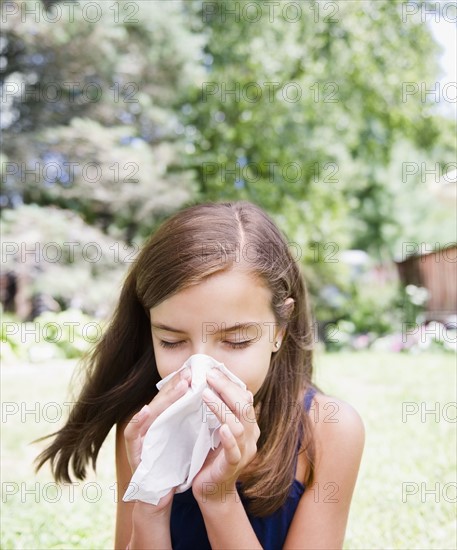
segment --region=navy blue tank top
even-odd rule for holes
[[[182,493],[175,494],[172,506],[170,528],[173,550],[211,550],[202,514],[192,492],[192,487]],[[283,506],[270,515],[263,517],[256,517],[247,513],[249,520],[258,539],[264,550],[281,550],[283,546],[291,523],[301,497],[305,490],[305,486],[295,478],[287,498]],[[305,410],[310,410],[312,400],[316,392],[312,387],[305,394]],[[240,498],[244,506],[247,502],[240,492]],[[295,470],[298,456],[295,460]],[[241,482],[236,482],[238,488]]]

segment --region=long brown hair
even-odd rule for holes
[[[37,470],[49,459],[55,480],[71,482],[70,468],[78,479],[85,479],[87,465],[90,461],[94,470],[100,448],[114,424],[122,424],[157,394],[156,383],[160,380],[154,355],[148,310],[178,291],[199,283],[209,275],[236,267],[237,262],[268,286],[272,294],[271,307],[278,325],[286,329],[280,350],[273,354],[266,379],[255,396],[254,404],[261,434],[257,444],[257,455],[242,473],[242,492],[249,500],[249,511],[256,516],[268,515],[280,507],[285,501],[294,477],[294,466],[300,435],[307,459],[306,485],[313,482],[315,452],[309,417],[303,408],[303,391],[312,386],[312,334],[306,289],[300,267],[291,256],[287,242],[274,223],[261,208],[247,201],[206,203],[189,206],[166,220],[144,245],[126,277],[117,306],[110,324],[101,339],[87,358],[87,379],[64,427],[54,434],[55,439],[37,458]],[[289,297],[294,299],[293,313],[283,303]]]

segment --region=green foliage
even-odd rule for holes
[[[5,144],[2,156],[2,204],[12,207],[22,204],[53,205],[75,212],[88,226],[100,228],[100,243],[108,235],[130,244],[142,241],[164,217],[185,205],[206,200],[251,200],[266,209],[300,250],[300,259],[321,320],[344,316],[350,307],[338,312],[321,297],[326,287],[336,286],[349,303],[359,305],[368,331],[372,325],[363,300],[356,298],[344,263],[325,260],[328,253],[353,248],[365,250],[382,263],[403,255],[404,242],[448,243],[456,235],[456,217],[452,202],[434,192],[423,176],[423,168],[446,167],[455,160],[455,121],[444,118],[429,99],[420,93],[404,98],[404,83],[423,83],[430,89],[438,79],[437,46],[427,25],[418,17],[403,18],[401,3],[382,0],[374,2],[302,2],[298,20],[279,6],[256,0],[206,2],[195,0],[133,2],[108,0],[100,4],[102,18],[90,24],[83,12],[91,2],[84,0],[74,4],[73,19],[65,6],[59,18],[9,16],[4,29],[5,84],[20,91],[5,96]],[[103,259],[98,266],[72,266],[72,277],[55,265],[33,284],[50,286],[63,305],[78,286],[87,290],[81,298],[85,311],[95,313],[90,303],[102,302],[109,294],[96,284],[108,268]],[[414,163],[420,170],[405,178],[404,163]],[[21,4],[32,11],[38,2],[26,0]],[[60,4],[46,2],[52,16]],[[48,99],[53,90],[59,99]]]
[[[403,421],[402,412],[406,403],[416,404],[431,411],[439,400],[439,412],[444,413],[445,404],[455,402],[455,359],[449,355],[425,354],[421,355],[342,353],[316,356],[316,380],[326,393],[348,402],[359,412],[365,425],[366,441],[359,477],[354,493],[344,547],[349,550],[383,548],[410,549],[425,548],[433,550],[451,549],[455,533],[455,504],[451,503],[452,488],[448,486],[448,500],[443,499],[443,486],[454,479],[456,435],[455,424],[445,421],[444,414],[439,414],[439,423],[430,412],[423,421],[420,411]],[[40,365],[18,365],[2,369],[3,403],[22,403],[30,411],[39,411],[22,416],[20,411],[5,417],[2,441],[2,458],[4,497],[2,509],[2,549],[64,548],[68,549],[113,548],[116,497],[120,498],[115,482],[114,430],[109,436],[100,453],[97,476],[75,485],[62,484],[59,499],[54,481],[47,466],[37,474],[33,474],[32,461],[48,441],[30,445],[31,440],[53,432],[64,422],[68,411],[68,383],[74,371],[74,362],[47,362]],[[417,483],[418,493],[402,499],[403,483]],[[422,481],[430,491],[439,482],[438,503],[433,493],[421,494]],[[327,497],[330,493],[321,486],[319,496]],[[333,415],[333,409],[318,411],[323,415]],[[447,416],[451,418],[453,408],[447,408]],[[432,387],[437,395],[431,395]]]
[[[149,231],[161,215],[169,213],[195,196],[195,187],[189,172],[178,167],[183,153],[183,140],[178,133],[179,121],[173,106],[179,91],[196,85],[201,38],[188,30],[181,3],[140,2],[140,17],[132,17],[126,6],[110,0],[99,5],[103,16],[98,23],[88,23],[85,8],[91,3],[84,0],[75,4],[72,17],[64,6],[57,19],[51,12],[49,17],[22,17],[20,9],[16,17],[8,16],[5,31],[9,54],[5,83],[18,90],[5,107],[14,122],[9,126],[5,152],[10,163],[17,163],[20,169],[6,180],[7,195],[12,201],[19,194],[26,203],[55,204],[78,211],[90,225],[96,223],[105,229],[111,225],[125,229],[125,238],[132,240],[140,230]],[[21,10],[38,8],[36,0],[26,0]],[[116,4],[122,11],[115,20]],[[37,166],[36,174],[24,171],[33,169]],[[136,18],[139,23],[128,23]]]
[[[360,333],[368,332],[378,336],[382,336],[389,333],[394,329],[398,330],[401,326],[401,316],[398,310],[398,286],[395,282],[389,284],[383,285],[382,290],[374,284],[361,284],[351,297],[348,310],[345,317],[354,324],[354,333]]]
[[[368,276],[358,278],[353,284],[350,290],[344,297],[338,308],[334,322],[329,324],[326,329],[327,349],[331,350],[367,348],[380,338],[393,333],[401,334],[404,304],[400,300],[401,291],[397,282],[391,281],[375,284],[372,274]]]
[[[13,363],[17,361],[29,361],[33,363],[40,363],[57,359],[71,359],[83,357],[100,338],[103,330],[103,323],[83,313],[79,310],[69,309],[62,312],[46,312],[40,315],[30,322],[22,322],[15,316],[7,314],[2,314],[1,333],[1,342],[0,359],[8,363]]]
[[[436,75],[432,59],[437,49],[426,26],[411,18],[406,22],[402,20],[401,6],[395,2],[379,1],[372,3],[338,2],[336,17],[321,13],[316,19],[317,4],[302,3],[302,18],[292,23],[279,8],[273,19],[263,4],[228,1],[218,3],[211,17],[203,4],[202,15],[206,23],[208,70],[206,81],[187,104],[187,121],[197,129],[189,138],[196,150],[190,161],[198,174],[205,196],[214,199],[248,198],[261,204],[269,210],[297,220],[296,228],[303,236],[302,245],[307,247],[315,241],[336,242],[343,248],[349,239],[352,246],[373,252],[379,256],[392,241],[384,226],[402,226],[401,213],[394,207],[396,194],[401,188],[401,162],[396,164],[393,179],[385,170],[402,140],[406,140],[419,157],[439,140],[441,123],[430,106],[416,98],[405,101],[401,94],[403,82],[434,82]],[[237,10],[245,15],[235,22],[236,16]],[[258,20],[252,16],[258,13],[263,14]]]
[[[129,246],[123,241],[104,234],[100,229],[85,224],[79,215],[69,210],[65,210],[54,207],[41,207],[31,204],[3,211],[0,221],[0,228],[3,240],[2,268],[6,271],[13,270],[24,282],[27,294],[24,298],[31,300],[35,294],[51,295],[64,308],[79,308],[86,313],[100,317],[108,315],[114,305],[114,298],[119,291],[126,271],[138,251],[138,247]]]

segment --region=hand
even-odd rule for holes
[[[260,436],[260,431],[256,419],[252,393],[241,388],[222,373],[216,369],[211,369],[207,376],[208,382],[217,393],[208,389],[203,392],[203,400],[220,421],[222,425],[219,431],[221,442],[218,448],[210,451],[202,468],[193,481],[192,485],[194,497],[198,500],[204,500],[219,499],[226,492],[234,492],[236,488],[236,481],[244,468],[250,463],[257,453],[257,442]],[[216,377],[210,376],[215,373]]]
[[[124,431],[124,435],[127,457],[133,474],[140,462],[144,438],[150,426],[159,415],[188,391],[191,381],[191,370],[187,367],[175,375],[166,383],[149,404],[144,406],[139,412],[132,417]],[[151,507],[156,511],[168,506],[172,503],[174,489],[168,494],[161,498],[158,504],[154,506],[143,503],[141,507]]]

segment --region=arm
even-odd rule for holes
[[[213,549],[239,549],[262,550],[262,547],[252,527],[235,486],[232,489],[224,491],[224,493],[199,500],[199,504],[204,520],[207,532],[208,538]]]
[[[118,425],[116,428],[116,463],[117,485],[118,490],[116,520],[115,545],[115,550],[125,550],[130,540],[132,528],[132,515],[134,504],[133,502],[123,502],[122,497],[125,490],[131,478],[131,470],[127,458],[124,440],[123,431]]]
[[[362,421],[357,412],[348,404],[330,397],[318,394],[315,398],[315,404],[310,413],[313,423],[314,434],[316,439],[316,467],[314,484],[307,488],[300,501],[285,542],[284,550],[299,549],[342,549],[352,496],[356,481],[364,445],[364,429]]]
[[[193,481],[192,490],[202,513],[209,541],[213,549],[263,549],[252,527],[236,488],[236,481],[244,468],[254,457],[257,451],[256,443],[260,435],[260,430],[256,421],[252,393],[247,392],[220,374],[218,378],[209,380],[222,399],[212,391],[203,393],[204,400],[223,425],[219,432],[221,443],[217,449],[210,452],[202,468]]]
[[[122,497],[131,479],[132,474],[140,463],[143,441],[148,429],[154,420],[169,406],[182,396],[188,390],[190,381],[190,369],[185,369],[178,375],[173,377],[154,398],[149,405],[143,407],[127,424],[125,428],[118,425],[116,429],[116,463],[118,494],[115,542],[115,549],[120,550],[125,550],[128,544],[130,550],[147,548],[171,549],[170,520],[174,489],[160,499],[156,506],[141,502],[123,502]]]
[[[118,496],[116,520],[115,550],[126,550],[128,543],[131,550],[138,548],[150,549],[157,548],[163,549],[167,548],[171,549],[169,508],[155,513],[155,507],[141,502],[123,502],[122,497],[132,476],[132,472],[128,461],[123,431],[117,425],[116,436],[116,461]]]

